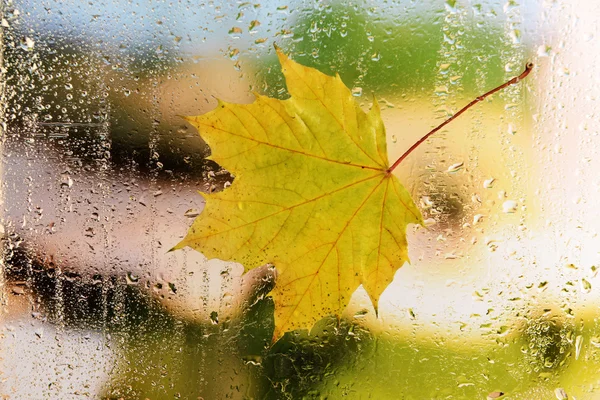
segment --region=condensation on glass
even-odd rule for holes
[[[586,1],[392,1],[194,2],[2,0],[0,218],[0,395],[7,398],[230,398],[525,399],[598,398],[600,356],[599,291],[598,132],[600,5]],[[201,193],[222,190],[236,179],[207,158],[211,151],[180,115],[199,115],[214,108],[218,99],[242,103],[253,101],[253,91],[285,99],[286,90],[272,45],[276,44],[300,63],[340,76],[366,110],[377,97],[387,129],[390,159],[395,159],[421,136],[473,98],[520,73],[528,60],[537,65],[528,79],[483,102],[422,145],[396,171],[425,215],[426,227],[409,227],[410,264],[401,268],[383,296],[377,317],[365,293],[359,289],[342,318],[321,320],[311,332],[293,332],[271,347],[273,305],[268,297],[273,271],[266,267],[242,276],[242,266],[207,258],[191,250],[169,252],[203,208]]]

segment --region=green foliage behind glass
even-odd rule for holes
[[[469,94],[500,84],[506,77],[502,55],[515,52],[509,40],[505,38],[498,20],[492,18],[486,24],[477,23],[469,12],[463,17],[464,27],[449,26],[444,17],[444,7],[438,13],[434,12],[411,16],[404,19],[383,18],[364,9],[337,4],[321,10],[312,10],[302,13],[292,25],[292,35],[283,36],[275,42],[297,61],[305,65],[316,68],[328,74],[339,73],[345,83],[351,87],[361,87],[364,94],[404,94],[431,93],[439,81],[449,81],[439,66],[451,62],[449,74],[461,77],[455,83]],[[265,86],[263,90],[270,96],[275,96],[284,83],[275,55],[263,59],[261,68]]]

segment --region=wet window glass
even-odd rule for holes
[[[5,0],[1,2],[0,113],[0,396],[11,399],[72,398],[133,399],[299,399],[303,398],[450,399],[591,399],[599,397],[600,339],[599,307],[599,186],[599,5],[589,0],[480,1],[231,1]],[[407,232],[409,261],[397,271],[375,309],[367,292],[360,286],[341,315],[324,317],[310,330],[289,331],[273,344],[274,304],[269,294],[277,283],[276,272],[269,264],[246,273],[240,263],[212,258],[190,248],[171,251],[204,209],[203,193],[220,193],[235,185],[236,177],[210,158],[211,149],[184,117],[206,114],[223,102],[247,104],[255,101],[255,93],[282,100],[289,96],[274,44],[295,61],[329,75],[338,74],[362,109],[369,110],[377,99],[386,129],[389,160],[397,159],[420,138],[478,96],[520,74],[528,61],[535,65],[527,78],[481,101],[419,146],[394,172],[422,212],[425,226],[409,225]]]

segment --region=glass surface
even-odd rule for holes
[[[0,260],[0,393],[4,398],[202,399],[364,399],[594,399],[600,397],[599,249],[599,195],[600,3],[590,1],[292,1],[288,2],[6,0],[2,2],[0,221],[3,254]],[[243,275],[242,265],[210,259],[191,249],[169,252],[204,208],[200,192],[219,191],[236,182],[233,176],[206,158],[211,151],[180,115],[200,115],[216,107],[217,99],[238,103],[251,103],[254,91],[281,99],[288,97],[273,44],[299,62],[331,75],[338,73],[366,111],[377,97],[387,129],[389,159],[396,159],[419,138],[477,96],[519,74],[528,60],[536,65],[527,79],[483,101],[420,146],[395,172],[423,212],[427,227],[408,227],[410,263],[400,269],[382,297],[377,316],[364,290],[359,289],[339,321],[333,316],[318,322],[311,332],[293,331],[271,346],[273,328],[272,271],[265,267]]]

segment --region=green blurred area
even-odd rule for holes
[[[498,85],[506,77],[504,55],[514,53],[512,43],[507,41],[498,20],[491,20],[486,23],[478,23],[466,16],[465,25],[452,27],[444,20],[442,13],[433,11],[409,15],[402,19],[390,18],[369,12],[364,8],[335,3],[330,6],[303,14],[295,21],[291,34],[275,40],[277,44],[296,61],[331,75],[337,72],[349,87],[361,87],[363,94],[381,96],[393,94],[430,96],[440,81],[451,81],[459,90],[471,95]],[[258,62],[259,81],[264,81],[266,94],[273,97],[281,96],[281,89],[285,84],[276,57],[271,55]],[[445,10],[441,2],[440,9]]]
[[[502,399],[554,399],[555,390],[562,387],[572,398],[591,399],[598,382],[597,372],[600,367],[599,326],[596,314],[582,316],[577,324],[565,315],[550,313],[536,317],[524,315],[516,320],[514,326],[488,331],[483,341],[468,334],[462,337],[445,336],[441,333],[415,338],[405,332],[370,332],[358,319],[324,319],[315,326],[310,335],[306,332],[290,332],[271,347],[273,303],[268,299],[259,300],[246,310],[241,319],[201,324],[179,320],[162,311],[158,305],[130,292],[127,310],[131,318],[109,328],[121,355],[103,398],[110,399],[221,398],[240,399],[483,399],[495,392],[503,392]]]

